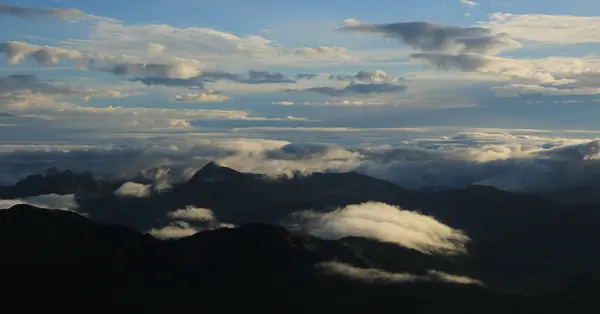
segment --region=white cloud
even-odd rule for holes
[[[287,106],[291,106],[295,104],[294,102],[288,101],[281,101],[279,102],[274,102],[271,104],[278,105]]]
[[[225,228],[235,228],[236,226],[232,224],[218,222],[210,209],[200,208],[190,205],[184,209],[180,209],[169,213],[168,217],[175,220],[164,227],[150,230],[149,233],[158,238],[163,239],[174,239],[187,237],[199,232]],[[192,225],[191,223],[202,223],[201,227],[197,225]]]
[[[462,4],[469,5],[467,6],[472,7],[479,6],[480,4],[476,2],[468,0],[460,0],[461,5]]]
[[[114,193],[119,196],[124,197],[131,197],[142,198],[149,197],[152,192],[152,185],[146,185],[133,182],[126,182],[118,189]]]
[[[202,208],[198,208],[194,206],[188,206],[184,209],[180,209],[169,213],[168,216],[173,219],[189,220],[196,221],[214,221],[215,219],[213,212],[209,209]]]
[[[153,236],[160,239],[175,239],[188,237],[195,234],[200,231],[192,227],[186,222],[178,221],[172,223],[169,225],[162,228],[149,230],[149,233]]]
[[[78,208],[78,205],[75,199],[75,195],[73,194],[64,195],[52,194],[46,194],[48,195],[43,195],[21,198],[23,199],[12,199],[0,200],[0,209],[7,209],[15,205],[20,204],[26,204],[40,208],[51,209],[70,210],[74,210]]]
[[[454,229],[439,222],[433,218],[382,203],[371,202],[357,205],[351,205],[329,213],[303,212],[297,215],[303,227],[311,234],[328,239],[337,239],[352,236],[359,236],[397,244],[402,246],[420,251],[428,254],[432,253],[453,254],[465,252],[464,244],[470,240],[462,231]]]
[[[481,281],[465,276],[461,276],[449,274],[443,272],[432,270],[428,271],[427,275],[416,275],[408,273],[393,273],[377,269],[358,268],[347,264],[336,262],[323,262],[316,265],[316,267],[328,273],[341,275],[373,284],[376,283],[390,283],[395,284],[421,282],[442,282],[454,284],[476,285],[485,286]]]
[[[489,16],[489,21],[481,23],[481,26],[487,27],[499,32],[505,32],[518,39],[550,44],[567,45],[585,43],[600,42],[600,35],[597,30],[600,29],[600,17],[596,16],[549,15],[539,14],[524,14],[494,13]]]

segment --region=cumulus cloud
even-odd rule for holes
[[[461,231],[454,229],[439,222],[433,218],[382,203],[371,202],[357,205],[353,205],[328,213],[302,212],[297,215],[303,229],[312,234],[327,239],[338,239],[351,236],[365,237],[396,244],[430,254],[435,253],[450,254],[465,253],[464,245],[471,239]]]
[[[198,208],[194,206],[188,206],[184,209],[180,209],[169,213],[169,217],[173,219],[189,220],[196,221],[214,221],[215,219],[213,212],[209,209],[202,208]]]
[[[446,52],[463,53],[496,54],[502,51],[521,47],[520,43],[511,38],[505,33],[495,33],[488,29],[483,27],[466,27],[448,26],[425,21],[384,24],[364,24],[354,20],[351,24],[345,23],[341,29],[345,31],[378,34],[392,38],[396,38],[400,40],[411,48],[426,52]]]
[[[49,17],[56,18],[62,20],[72,20],[80,18],[86,14],[84,12],[78,9],[73,8],[67,9],[61,9],[55,8],[47,9],[29,8],[16,6],[4,5],[0,5],[0,13],[8,15],[16,16],[22,18]]]
[[[393,273],[377,269],[358,268],[347,264],[336,262],[323,262],[316,265],[317,268],[327,273],[345,276],[357,280],[363,281],[372,284],[398,284],[420,282],[440,282],[454,284],[474,285],[485,286],[481,281],[470,277],[449,274],[434,270],[428,271],[426,275],[416,275],[408,273]]]
[[[118,189],[114,193],[119,196],[124,197],[131,197],[142,198],[149,197],[152,192],[152,185],[147,185],[141,184],[134,182],[126,182]]]
[[[189,223],[181,221],[177,221],[179,222],[174,222],[169,225],[162,228],[156,229],[151,229],[149,232],[151,235],[157,238],[166,240],[167,239],[175,239],[188,237],[193,235],[200,231],[195,228],[191,227]]]
[[[30,197],[19,199],[12,199],[0,200],[0,209],[7,209],[15,205],[22,204],[26,204],[40,208],[51,209],[70,210],[74,210],[78,208],[78,205],[75,199],[75,195],[73,194],[64,195],[52,194],[42,195]]]

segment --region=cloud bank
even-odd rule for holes
[[[470,132],[449,133],[442,130],[439,136],[428,135],[432,130],[412,130],[422,135],[412,140],[399,139],[396,145],[375,144],[341,145],[329,143],[293,142],[261,138],[236,137],[230,134],[187,134],[156,137],[142,134],[142,140],[136,144],[114,146],[0,145],[0,184],[10,184],[31,174],[42,173],[52,167],[77,171],[91,171],[95,174],[126,181],[137,181],[140,175],[156,185],[164,187],[190,179],[197,170],[214,160],[225,166],[244,172],[263,173],[274,177],[317,172],[341,172],[354,171],[393,182],[410,189],[435,188],[460,188],[475,184],[492,186],[509,191],[536,192],[592,184],[600,172],[599,141],[582,138],[554,137],[547,135],[548,130],[510,130],[473,128]],[[341,128],[274,128],[259,129],[266,133],[274,132],[278,138],[290,133],[306,132],[309,136],[329,137],[338,136],[345,138],[351,135],[360,139],[363,129]],[[389,129],[370,129],[371,133],[379,137],[397,136],[409,130]],[[242,128],[245,135],[250,135],[251,129]],[[415,132],[403,135],[415,138]]]
[[[353,236],[364,237],[392,243],[428,254],[438,253],[443,254],[452,254],[465,253],[464,244],[470,241],[469,237],[460,230],[456,230],[441,223],[431,217],[422,215],[418,213],[404,210],[398,207],[382,203],[371,202],[357,205],[353,205],[328,213],[302,212],[295,215],[303,229],[316,236],[327,239],[338,239]]]

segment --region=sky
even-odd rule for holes
[[[293,170],[353,169],[363,166],[369,152],[398,151],[398,147],[411,147],[478,164],[517,158],[542,158],[544,152],[579,144],[593,150],[599,133],[600,99],[600,4],[593,0],[481,0],[434,0],[423,2],[380,0],[283,1],[117,0],[17,0],[0,2],[0,160],[9,161],[1,184],[53,163],[95,169],[109,157],[89,157],[92,152],[105,154],[134,150],[139,155],[121,168],[141,169],[152,166],[172,166],[176,158],[205,161],[226,156],[230,165],[248,171],[281,172]],[[272,150],[280,150],[285,156],[269,160],[269,166],[259,165]],[[372,166],[364,171],[382,176],[390,169]],[[72,155],[95,160],[74,165]],[[24,167],[21,153],[28,153],[32,165]],[[468,182],[492,182],[484,175]],[[160,157],[151,154],[161,149]]]

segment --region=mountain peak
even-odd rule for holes
[[[222,181],[231,179],[239,177],[244,174],[235,170],[221,165],[217,161],[212,161],[203,167],[192,177],[191,182],[204,181]]]

